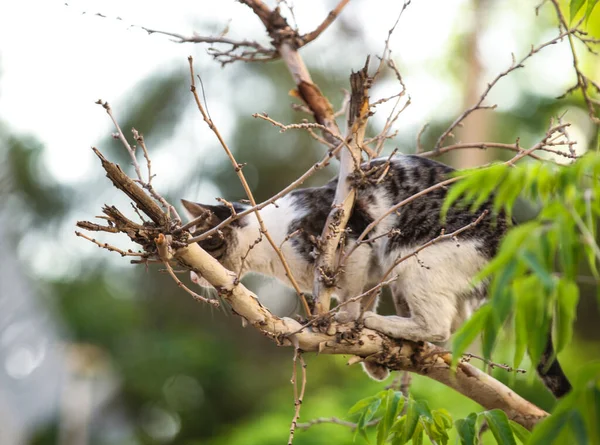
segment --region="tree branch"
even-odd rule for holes
[[[369,59],[367,58],[364,68],[358,72],[351,75],[351,85],[352,89],[350,105],[350,114],[348,126],[351,130],[348,146],[342,151],[338,181],[332,207],[316,248],[318,255],[315,266],[313,288],[313,295],[317,297],[316,310],[317,314],[322,314],[329,311],[331,297],[336,287],[337,266],[336,259],[340,240],[348,222],[355,202],[356,192],[349,182],[350,175],[356,170],[360,170],[361,158],[361,149],[370,109],[368,94],[372,79],[368,76],[368,65]]]
[[[350,0],[341,0],[332,11],[331,10],[326,18],[315,30],[300,37],[303,46],[313,41],[323,33],[335,20]]]
[[[214,258],[197,244],[187,244],[188,233],[180,231],[176,234],[168,231],[170,224],[165,214],[157,204],[151,205],[146,200],[153,200],[135,182],[124,174],[116,165],[109,162],[99,151],[95,150],[108,176],[116,187],[128,195],[144,213],[156,222],[157,226],[140,226],[126,218],[114,207],[107,207],[103,210],[113,220],[116,227],[141,246],[150,258],[171,258],[185,267],[198,273],[210,282],[230,305],[234,312],[244,318],[254,327],[280,345],[297,347],[300,351],[350,355],[358,357],[351,362],[366,360],[375,362],[394,370],[408,371],[424,375],[455,389],[488,409],[498,408],[504,410],[510,418],[530,429],[548,414],[516,394],[512,390],[468,363],[459,362],[455,371],[451,369],[452,358],[449,353],[430,343],[414,342],[389,338],[383,334],[353,323],[344,324],[332,323],[326,333],[302,328],[301,324],[292,319],[276,317],[263,306],[252,292],[240,283],[236,274],[226,269]],[[157,247],[157,230],[165,236],[158,235],[159,242]]]

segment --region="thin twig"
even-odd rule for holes
[[[200,100],[196,90],[195,81],[195,76],[193,68],[193,59],[190,55],[188,58],[190,70],[191,82],[191,90],[199,110],[204,120],[216,136],[227,155],[243,187],[252,207],[256,207],[256,202],[245,177],[242,171],[242,167],[235,159],[230,149],[212,120],[207,114]],[[294,288],[306,312],[307,316],[310,316],[310,309],[305,297],[300,288],[285,258],[269,233],[266,227],[258,209],[253,211],[257,219],[261,232],[267,239],[279,258],[281,263],[290,282]]]
[[[579,62],[574,42],[574,37],[582,41],[587,48],[591,50],[589,46],[590,42],[596,44],[599,42],[595,39],[587,39],[584,37],[580,37],[581,31],[577,29],[581,25],[583,18],[579,21],[574,28],[570,28],[565,18],[559,3],[557,0],[551,0],[559,20],[559,28],[566,31],[561,35],[566,35],[568,40],[572,58],[573,67],[575,71],[577,79],[576,85],[568,90],[566,94],[578,89],[580,90],[588,109],[588,114],[593,123],[597,126],[600,125],[600,120],[596,115],[596,110],[594,102],[589,96],[588,89],[590,84],[596,86],[596,84],[583,74],[579,66]]]
[[[230,45],[230,49],[226,50],[220,50],[214,47],[209,48],[208,53],[223,66],[234,61],[253,62],[262,62],[272,60],[278,57],[277,52],[273,49],[264,47],[255,41],[245,40],[235,40],[222,36],[214,37],[195,35],[191,36],[187,36],[177,33],[163,31],[142,27],[149,34],[160,34],[175,38],[177,43],[197,43],[220,44]]]
[[[302,405],[306,387],[307,380],[306,369],[306,364],[304,360],[302,352],[296,343],[294,352],[293,363],[293,372],[291,381],[294,387],[294,399],[295,411],[290,428],[290,433],[288,441],[288,445],[292,445],[295,431],[300,414],[301,405]],[[300,392],[298,395],[297,378],[297,362],[299,360],[302,371],[302,380]]]
[[[122,256],[130,256],[143,257],[147,257],[148,253],[134,252],[131,250],[124,251],[107,243],[102,243],[93,238],[90,237],[76,230],[75,233],[79,237],[81,237],[95,244],[99,247],[102,248],[119,253]]]
[[[322,417],[316,418],[304,423],[299,423],[296,427],[305,430],[315,425],[324,424],[332,424],[339,425],[351,428],[353,430],[357,429],[357,424],[353,422],[343,420],[336,417],[331,417],[327,418]],[[374,426],[378,424],[381,419],[377,418],[365,424],[366,427]]]
[[[300,37],[302,45],[300,46],[304,46],[311,42],[321,35],[333,22],[338,16],[350,0],[341,0],[331,12],[328,15],[324,21],[313,31],[306,34]]]
[[[476,103],[459,115],[443,133],[439,137],[434,147],[434,150],[440,150],[446,138],[451,135],[454,130],[472,113],[477,110],[486,109],[494,109],[497,105],[487,106],[482,105],[492,88],[497,84],[499,80],[516,70],[524,67],[524,62],[544,48],[557,43],[565,36],[570,36],[575,30],[569,29],[556,37],[536,47],[532,46],[530,51],[517,63],[514,57],[510,66],[505,70],[500,73],[489,83]]]
[[[505,370],[509,372],[522,373],[526,373],[527,371],[525,369],[515,368],[505,364],[500,364],[484,358],[475,354],[469,353],[463,353],[460,360],[463,362],[470,362],[471,358],[474,358],[480,360],[492,369],[497,368]]]

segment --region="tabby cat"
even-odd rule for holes
[[[397,278],[389,285],[397,313],[396,317],[376,314],[377,299],[369,298],[344,305],[336,317],[341,321],[357,320],[362,312],[365,326],[395,338],[442,343],[486,300],[486,282],[473,286],[471,280],[494,256],[509,224],[504,215],[492,216],[490,211],[479,222],[452,239],[441,240],[395,266],[396,261],[442,233],[451,233],[472,223],[490,205],[484,205],[476,215],[461,207],[450,207],[443,222],[439,214],[448,191],[446,187],[441,187],[413,200],[383,219],[364,239],[372,241],[359,244],[346,261],[338,282],[336,296],[339,302],[343,302],[375,286],[390,267]],[[411,196],[446,179],[453,169],[440,163],[419,156],[403,155],[388,159],[377,159],[361,165],[362,174],[354,174],[351,180],[357,189],[357,199],[347,226],[345,251],[351,248],[364,229],[394,205]],[[297,189],[260,211],[270,235],[281,249],[302,291],[310,293],[313,287],[316,242],[322,232],[334,198],[337,182],[337,177],[322,187]],[[276,253],[264,237],[259,241],[259,226],[255,215],[251,213],[222,228],[222,236],[214,235],[198,244],[230,270],[242,273],[255,272],[275,277],[289,286],[285,271]],[[558,398],[570,390],[570,385],[554,356],[550,340],[538,369],[543,380]],[[215,226],[232,214],[230,208],[224,205],[204,205],[181,200],[191,218],[206,214],[204,222],[193,229],[198,235]],[[388,376],[388,371],[382,366],[365,362],[365,369],[373,378],[382,379]],[[192,279],[200,285],[210,285],[193,272]],[[234,203],[236,213],[248,209],[247,205]]]

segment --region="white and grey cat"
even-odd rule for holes
[[[476,225],[461,233],[457,239],[448,239],[435,243],[395,267],[393,274],[399,277],[389,286],[397,312],[396,317],[376,314],[377,301],[348,303],[338,315],[340,321],[357,320],[362,310],[364,325],[392,337],[417,341],[444,342],[486,299],[486,284],[471,285],[472,278],[495,255],[500,241],[508,228],[505,215],[492,216],[490,212]],[[472,223],[478,216],[461,207],[450,207],[443,223],[439,215],[448,190],[442,187],[420,197],[387,216],[368,235],[369,242],[360,244],[349,257],[337,284],[336,298],[343,302],[366,291],[380,282],[384,273],[401,257],[442,233],[450,233]],[[440,163],[417,156],[403,155],[390,160],[381,158],[361,165],[364,175],[354,175],[352,181],[358,192],[356,202],[347,227],[346,249],[350,248],[365,228],[395,204],[446,179],[453,169]],[[283,243],[282,251],[302,291],[310,294],[313,285],[315,256],[315,241],[321,234],[333,201],[337,182],[336,178],[323,186],[296,190],[260,211],[266,226],[277,245]],[[255,272],[275,277],[289,285],[283,266],[269,243],[264,239],[256,244],[260,232],[256,216],[249,214],[223,228],[221,237],[215,235],[199,244],[229,269],[241,273]],[[184,206],[191,217],[208,215],[203,224],[195,227],[195,234],[199,234],[213,227],[231,215],[231,210],[225,205],[214,206],[198,204],[183,200]],[[556,360],[546,369],[553,353],[550,341],[545,360],[538,368],[548,387],[559,397],[571,388]],[[365,369],[372,377],[380,379],[387,377],[388,372],[381,366],[365,362]],[[202,286],[209,284],[193,273],[193,280]],[[249,207],[235,202],[236,213]],[[285,244],[286,236],[297,231]]]

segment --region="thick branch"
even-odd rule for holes
[[[282,345],[298,347],[300,351],[333,354],[345,354],[354,356],[353,363],[364,360],[372,361],[396,370],[408,371],[427,376],[455,389],[488,409],[498,408],[504,410],[510,418],[530,429],[548,414],[522,398],[498,381],[467,363],[459,363],[455,374],[451,367],[451,357],[449,353],[429,343],[418,343],[390,338],[378,332],[364,328],[354,323],[342,324],[333,323],[327,333],[312,331],[294,320],[285,318],[281,319],[270,313],[247,288],[240,284],[236,274],[225,269],[220,263],[197,244],[186,245],[174,236],[169,250],[162,242],[172,236],[166,233],[164,238],[158,234],[164,259],[173,254],[173,259],[204,277],[218,290],[220,294],[231,306],[233,311],[241,316],[260,331]],[[158,220],[166,220],[166,216],[156,204],[156,210],[146,202],[149,197],[114,164],[110,163],[98,152],[104,168],[115,185],[131,197],[142,211],[159,212],[153,216]],[[117,228],[147,250],[153,248],[152,256],[156,255],[156,231],[160,229],[145,225],[142,231],[139,226],[123,217],[117,209],[105,208],[106,213],[118,223]]]
[[[329,310],[331,297],[336,287],[337,266],[336,258],[341,238],[351,214],[356,195],[355,189],[349,184],[349,177],[356,170],[360,169],[361,159],[361,149],[369,113],[369,102],[368,94],[371,80],[368,76],[368,58],[365,66],[361,71],[351,74],[351,82],[352,92],[350,104],[350,115],[349,126],[351,133],[347,149],[342,151],[339,176],[334,199],[317,248],[318,257],[316,263],[313,287],[313,295],[317,296],[316,313],[321,315]]]
[[[96,148],[91,148],[100,159],[107,176],[113,183],[116,187],[120,189],[136,203],[139,208],[159,226],[164,226],[168,221],[168,217],[150,196],[149,196],[131,179],[123,172],[119,166],[108,161]]]
[[[333,134],[341,138],[341,134],[335,119],[334,110],[330,103],[313,81],[308,70],[298,52],[303,40],[289,25],[278,9],[272,10],[260,0],[242,0],[240,1],[250,7],[263,23],[278,53],[286,65],[297,87],[298,95],[313,113],[316,121],[324,126]],[[336,140],[327,133],[323,134],[328,143],[337,144]],[[338,5],[340,11],[343,7]]]
[[[382,364],[393,370],[400,370],[413,372],[429,377],[455,389],[488,409],[499,408],[506,412],[509,418],[530,429],[549,414],[524,399],[500,382],[468,363],[459,363],[455,374],[451,368],[451,354],[430,343],[419,343],[392,339],[378,332],[364,328],[360,329],[353,324],[333,325],[338,332],[334,335],[304,329],[299,331],[301,325],[294,320],[286,318],[280,319],[271,314],[258,300],[255,295],[242,285],[237,283],[235,274],[225,269],[210,255],[195,244],[177,250],[174,255],[187,266],[198,272],[218,289],[221,296],[231,304],[233,311],[243,317],[256,328],[283,345],[293,346],[288,335],[293,334],[301,351],[325,354],[351,354]]]

